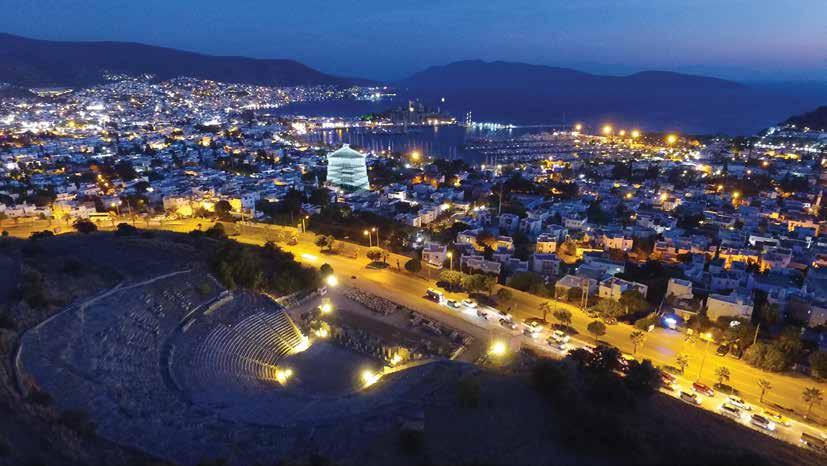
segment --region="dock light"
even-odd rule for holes
[[[505,343],[501,341],[495,341],[491,346],[489,350],[489,354],[496,356],[501,356],[505,354],[507,350]]]
[[[336,276],[331,274],[332,275],[328,275],[325,279],[325,283],[329,286],[334,287],[338,285],[338,280]]]
[[[376,383],[380,379],[380,374],[376,373],[369,369],[364,369],[361,374],[361,379],[364,386],[366,388]]]

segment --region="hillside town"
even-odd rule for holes
[[[357,126],[369,128],[456,123],[454,119],[403,118],[405,111],[391,110],[388,117],[326,119],[279,115],[275,110],[292,102],[378,98],[389,89],[316,87],[270,88],[182,78],[160,82],[142,78],[114,79],[111,83],[82,90],[33,90],[37,96],[4,98],[0,103],[0,223],[5,228],[44,220],[55,234],[72,230],[79,222],[111,227],[125,221],[137,225],[181,219],[218,219],[231,222],[285,225],[335,240],[386,250],[406,257],[405,270],[434,277],[449,291],[470,287],[468,277],[485,276],[478,288],[492,290],[491,281],[521,291],[574,304],[609,326],[621,321],[646,329],[663,327],[716,343],[718,354],[737,358],[763,369],[827,376],[827,210],[822,209],[827,132],[789,126],[775,126],[753,137],[700,137],[616,127],[610,122],[592,129],[579,124],[505,140],[474,142],[477,160],[447,159],[417,150],[402,152],[320,144],[305,137],[320,129]]]

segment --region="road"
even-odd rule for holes
[[[639,359],[649,359],[657,366],[675,366],[675,356],[680,353],[688,355],[689,363],[684,373],[686,382],[700,381],[712,387],[717,381],[715,370],[719,367],[728,367],[731,379],[725,383],[736,389],[741,397],[752,404],[763,406],[800,421],[807,409],[801,395],[806,387],[818,387],[827,395],[827,385],[802,375],[768,373],[752,367],[740,360],[715,355],[715,345],[703,342],[691,343],[686,341],[684,334],[667,329],[657,328],[647,334],[646,341],[634,356]],[[339,278],[353,286],[425,313],[449,325],[454,325],[467,331],[477,338],[495,339],[499,335],[508,335],[507,330],[497,324],[497,319],[482,320],[469,313],[458,312],[423,298],[426,288],[435,287],[435,282],[396,268],[397,260],[402,266],[410,258],[391,253],[388,258],[389,268],[373,270],[365,267],[369,261],[362,251],[356,259],[330,254],[323,254],[313,242],[313,234],[300,235],[298,245],[282,247],[294,254],[297,260],[317,267],[324,263],[331,264]],[[518,323],[529,317],[543,317],[540,305],[550,300],[512,289],[511,314]],[[595,343],[584,329],[593,319],[574,305],[552,300],[552,309],[568,309],[572,314],[572,326],[578,333],[571,342],[578,345]],[[599,339],[629,354],[633,353],[633,345],[628,335],[636,329],[625,324],[607,326],[607,333]],[[189,219],[148,224],[141,220],[136,221],[136,226],[183,232],[193,231],[200,223],[204,229],[210,225],[208,220]],[[244,225],[233,238],[243,243],[262,244],[272,237],[268,226]],[[32,233],[49,227],[46,221],[30,224],[4,227],[14,236],[27,237]],[[760,389],[757,383],[759,379],[769,380],[773,387],[764,395],[764,403],[759,403]],[[811,421],[824,417],[824,405],[815,405],[812,410]],[[525,343],[534,347],[546,348],[544,336],[538,342],[525,337]],[[465,294],[447,293],[447,298],[464,299]],[[477,329],[469,331],[468,323],[474,323]]]

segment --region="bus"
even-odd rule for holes
[[[426,298],[433,301],[437,303],[442,303],[444,296],[442,292],[435,290],[431,288],[428,288],[426,292]]]

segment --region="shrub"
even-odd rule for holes
[[[457,382],[457,400],[460,406],[467,408],[474,408],[479,405],[480,397],[480,384],[478,379],[472,376],[468,376],[461,379]]]
[[[415,258],[407,261],[404,266],[407,271],[414,273],[418,273],[422,269],[422,265],[420,260]]]
[[[399,438],[399,446],[400,452],[406,455],[414,455],[422,451],[424,447],[424,431],[408,428],[404,428],[400,431]]]
[[[97,231],[97,226],[92,222],[88,220],[78,220],[73,225],[74,229],[80,233],[85,234],[89,234]]]
[[[138,233],[138,229],[131,225],[126,223],[119,223],[116,228],[115,236],[132,236]]]

